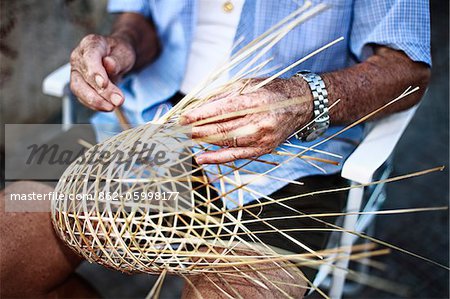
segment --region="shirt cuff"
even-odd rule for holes
[[[430,52],[430,47],[426,45],[417,43],[409,42],[394,42],[387,40],[376,40],[372,41],[368,40],[353,51],[355,55],[361,62],[365,60],[373,54],[373,45],[377,45],[384,46],[397,50],[403,51],[412,61],[425,63],[431,66],[432,64]]]

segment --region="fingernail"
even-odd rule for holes
[[[187,123],[187,120],[186,116],[182,115],[181,115],[179,119],[179,123],[183,125]]]
[[[98,75],[95,76],[95,81],[97,85],[99,88],[103,88],[104,78],[103,80],[102,76]]]
[[[112,94],[111,98],[111,102],[116,106],[120,105],[122,101],[122,97],[118,94]]]
[[[204,160],[202,157],[203,156],[200,156],[196,157],[196,160],[197,164],[203,164]]]

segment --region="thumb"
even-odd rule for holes
[[[111,46],[109,53],[103,59],[103,64],[109,75],[114,76],[119,76],[124,74],[131,69],[135,62],[135,55],[129,48],[124,45],[119,45]]]
[[[105,69],[109,76],[113,77],[118,75],[120,73],[121,69],[120,70],[120,65],[115,57],[110,55],[111,56],[105,56],[103,59],[103,65]]]
[[[111,81],[115,83],[119,82],[122,78],[123,72],[117,60],[114,56],[107,56],[103,58],[103,65]]]

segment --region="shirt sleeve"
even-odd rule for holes
[[[110,13],[132,12],[141,14],[147,17],[150,17],[150,6],[148,1],[146,0],[109,0],[108,3],[107,9],[109,13]]]
[[[430,41],[430,26],[429,1],[425,0],[355,0],[353,21],[350,36],[350,49],[355,56],[361,61],[373,54],[370,44],[377,44],[387,46],[391,48],[405,52],[412,60],[426,63],[431,66]]]

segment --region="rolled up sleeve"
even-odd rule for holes
[[[394,49],[403,51],[407,56],[414,61],[423,62],[431,66],[430,41],[430,25],[429,2],[425,0],[372,0],[368,1],[360,0],[355,0],[354,13],[352,27],[350,37],[350,50],[361,62],[372,54],[372,49],[371,44],[375,44],[387,46]]]
[[[108,7],[107,5],[108,12],[113,13],[132,12],[141,14],[147,17],[151,16],[150,15],[150,9],[149,2],[146,0],[109,0],[108,3]]]

